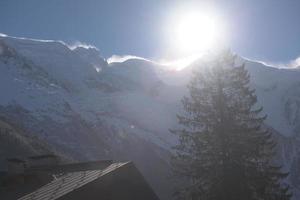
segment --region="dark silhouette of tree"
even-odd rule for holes
[[[257,98],[254,90],[249,87],[250,77],[244,65],[236,66],[235,57],[228,51],[219,56],[207,66],[203,66],[195,72],[188,88],[190,93],[188,97],[184,97],[182,101],[185,113],[177,117],[182,128],[170,131],[179,135],[179,144],[174,147],[175,152],[172,161],[174,174],[185,179],[187,184],[175,192],[180,199],[222,200],[288,200],[291,196],[288,185],[282,183],[282,180],[289,174],[281,172],[281,168],[273,164],[276,144],[271,133],[264,125],[265,116],[261,114],[262,108],[257,105]]]

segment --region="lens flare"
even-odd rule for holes
[[[182,13],[172,20],[176,21],[172,23],[172,29],[170,37],[171,37],[173,45],[177,50],[187,55],[198,53],[202,53],[208,50],[214,49],[218,45],[220,45],[223,41],[225,33],[224,24],[221,23],[219,18],[211,13],[199,12],[201,11],[193,12],[187,11],[184,13]]]

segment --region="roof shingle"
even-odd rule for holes
[[[106,168],[102,170],[90,170],[67,173],[63,175],[58,178],[56,178],[51,182],[42,187],[35,191],[18,199],[19,200],[54,200],[59,198],[64,195],[81,187],[113,171],[118,168],[123,166],[127,164],[128,162],[124,163],[114,163],[110,165]]]

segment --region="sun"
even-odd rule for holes
[[[191,51],[193,52],[199,50],[205,50],[211,47],[216,38],[216,27],[215,22],[213,18],[207,15],[203,15],[196,13],[190,13],[179,20],[178,25],[175,31],[176,31],[176,39],[180,48],[183,48],[184,51]]]
[[[173,31],[173,42],[176,46],[177,50],[182,51],[180,52],[191,54],[198,53],[202,53],[215,47],[220,40],[223,31],[220,23],[216,16],[208,13],[196,12],[189,12],[184,14],[183,14],[176,19],[176,23],[173,24],[176,25],[172,27]]]
[[[213,5],[202,3],[195,3],[191,4],[185,4],[177,5],[168,12],[162,25],[163,34],[164,34],[162,42],[164,48],[164,57],[161,59],[163,64],[175,70],[181,70],[196,60],[200,58],[215,54],[227,49],[231,41],[230,34],[231,26],[228,16],[224,12]]]

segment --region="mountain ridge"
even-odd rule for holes
[[[168,180],[170,148],[176,143],[176,137],[167,130],[177,126],[176,114],[181,112],[180,100],[187,92],[186,85],[194,69],[200,63],[196,62],[181,70],[173,72],[166,70],[163,65],[143,59],[129,59],[123,62],[108,63],[105,59],[101,57],[98,49],[80,47],[71,49],[64,42],[23,39],[0,36],[0,90],[2,94],[0,100],[0,115],[20,125],[26,130],[64,154],[83,160],[102,159],[133,160],[162,199],[171,199],[171,186]],[[253,61],[243,60],[251,76],[251,84],[256,90],[259,102],[269,116],[266,122],[269,126],[275,129],[279,138],[288,138],[288,140],[280,139],[279,158],[287,170],[292,170],[294,187],[298,187],[300,183],[300,175],[297,170],[300,165],[299,149],[300,115],[300,73],[287,69],[278,69],[269,67]],[[286,144],[292,141],[293,149]]]

